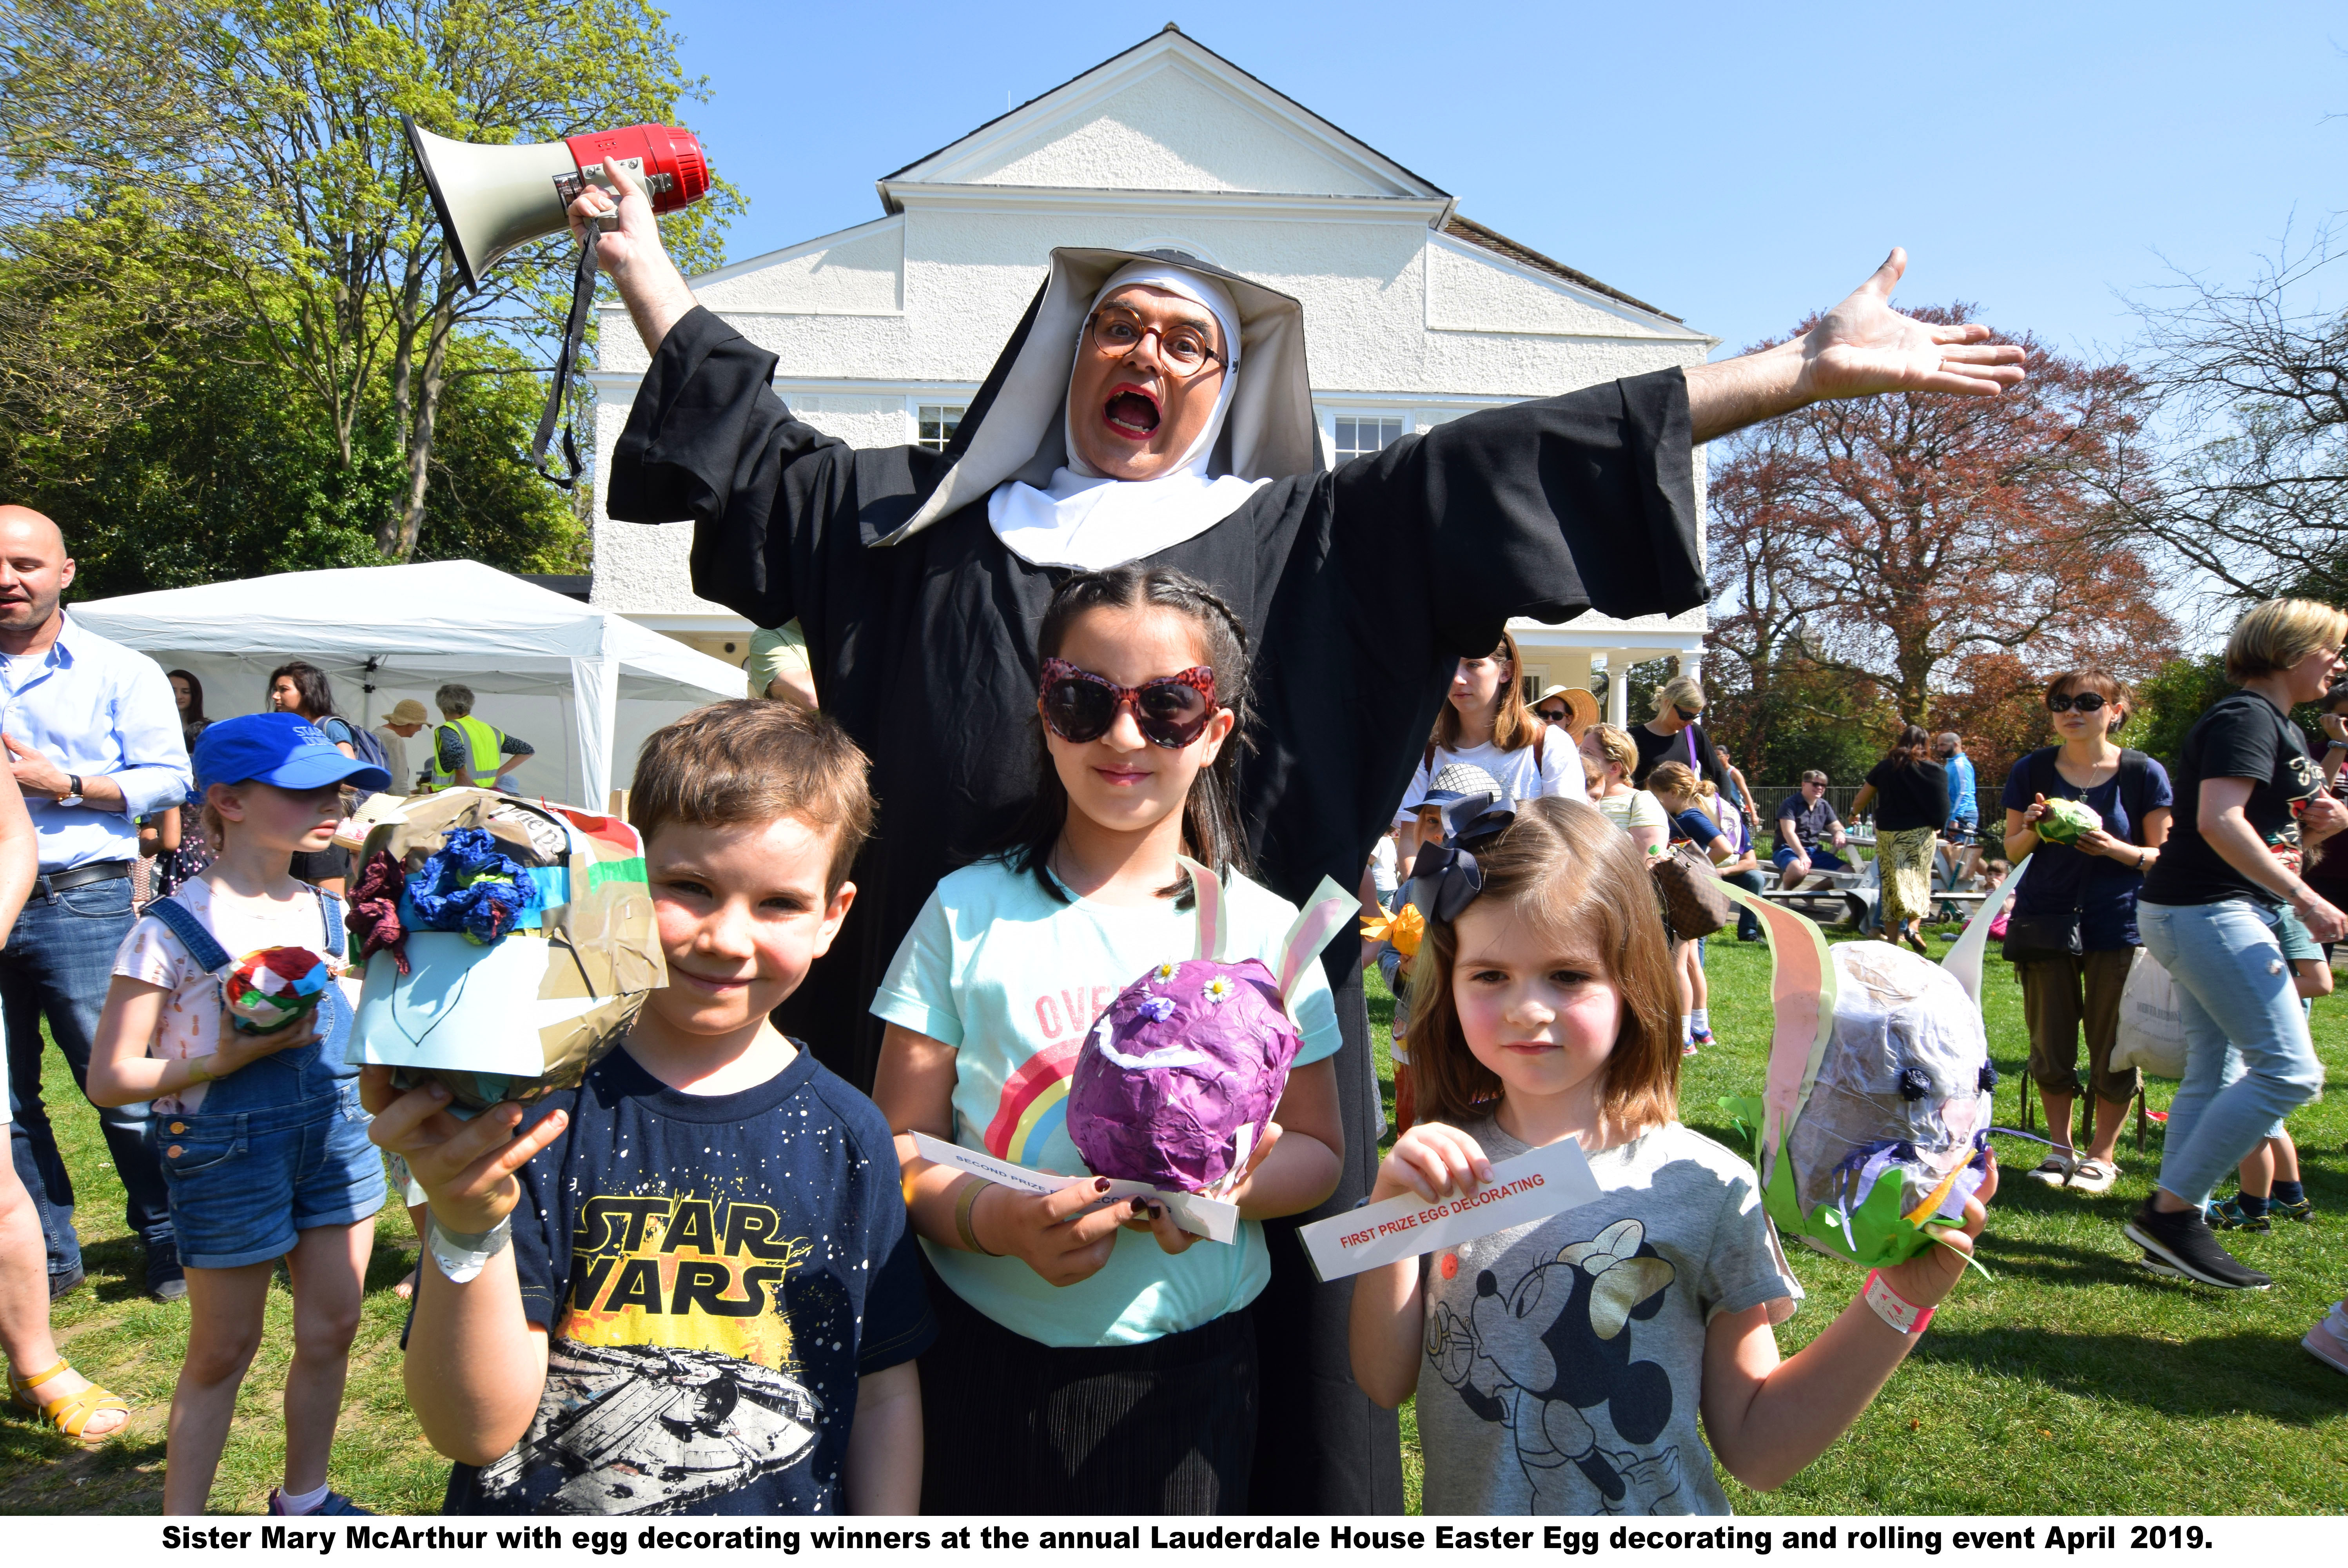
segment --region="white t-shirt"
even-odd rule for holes
[[[161,920],[149,914],[137,922],[118,950],[111,973],[169,990],[148,1056],[164,1060],[209,1056],[218,1050],[221,1002],[218,980],[200,966]],[[296,946],[325,953],[326,936],[318,896],[306,886],[291,901],[237,900],[215,912],[211,882],[201,876],[178,888],[172,897],[200,918],[223,950],[237,960],[272,946]],[[191,1113],[200,1109],[210,1085],[202,1082],[152,1101],[155,1110],[165,1113]],[[355,1000],[350,982],[345,980],[345,994]]]
[[[1551,726],[1541,746],[1528,745],[1506,752],[1491,743],[1466,748],[1436,748],[1431,769],[1423,756],[1396,814],[1396,822],[1408,821],[1433,785],[1433,779],[1452,764],[1478,766],[1492,776],[1508,798],[1508,804],[1551,795],[1576,801],[1587,801],[1580,753],[1566,731]]]
[[[1669,819],[1659,799],[1650,791],[1635,788],[1626,793],[1612,795],[1601,795],[1591,802],[1611,821],[1626,832],[1641,828],[1669,829]]]
[[[1370,863],[1374,887],[1382,899],[1394,892],[1397,884],[1397,870],[1398,859],[1395,839],[1382,834],[1373,848]]]

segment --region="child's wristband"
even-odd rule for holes
[[[1880,1270],[1871,1270],[1867,1277],[1862,1296],[1867,1305],[1889,1326],[1904,1336],[1912,1336],[1925,1329],[1935,1309],[1912,1304],[1898,1294],[1883,1278]]]
[[[216,1080],[217,1076],[209,1064],[216,1058],[209,1057],[186,1058],[189,1071],[187,1088]]]
[[[957,1201],[955,1214],[957,1231],[965,1249],[981,1255],[993,1256],[1000,1255],[984,1247],[976,1235],[973,1215],[973,1206],[983,1191],[994,1184],[973,1175],[966,1182]]]
[[[511,1243],[510,1215],[485,1233],[453,1233],[445,1229],[436,1216],[427,1213],[425,1241],[438,1271],[453,1284],[464,1284],[477,1277],[490,1259]]]

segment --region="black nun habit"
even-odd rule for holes
[[[615,520],[694,520],[693,588],[764,626],[801,622],[821,703],[870,755],[880,820],[852,875],[860,894],[836,945],[783,1011],[789,1030],[859,1088],[871,1087],[882,1028],[866,1009],[888,963],[938,880],[1002,837],[1036,786],[1036,629],[1063,567],[1037,565],[1005,546],[989,521],[989,495],[1013,480],[1042,490],[1068,461],[1064,413],[1077,338],[1103,282],[1140,255],[1060,248],[1044,285],[942,453],[921,448],[855,449],[796,419],[770,386],[777,361],[703,308],[683,317],[654,353],[614,456],[607,508]],[[1221,283],[1241,312],[1241,366],[1208,473],[1270,483],[1220,488],[1237,510],[1140,559],[1186,571],[1217,589],[1251,633],[1256,721],[1239,768],[1241,804],[1261,882],[1300,903],[1324,875],[1352,888],[1408,784],[1459,656],[1489,653],[1511,615],[1560,623],[1591,608],[1617,617],[1681,611],[1704,602],[1684,378],[1676,368],[1458,418],[1332,470],[1322,467],[1298,301],[1174,252],[1152,254]],[[1254,1305],[1262,1374],[1252,1505],[1293,1512],[1400,1512],[1402,1501],[1395,1418],[1370,1404],[1348,1371],[1346,1285],[1319,1286],[1288,1229],[1356,1203],[1375,1177],[1381,1120],[1353,933],[1324,955],[1346,1040],[1336,1064],[1346,1140],[1341,1185],[1316,1215],[1268,1223],[1273,1281]]]

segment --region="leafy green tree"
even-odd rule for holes
[[[2225,676],[2222,654],[2208,654],[2174,659],[2137,686],[2137,712],[2122,734],[2124,742],[2173,765],[2179,757],[2187,735],[2204,711],[2234,688]]]
[[[520,251],[468,294],[447,249],[397,117],[405,110],[438,133],[474,142],[541,141],[619,123],[675,120],[679,101],[700,97],[704,84],[683,76],[664,13],[636,0],[14,0],[0,11],[0,153],[13,168],[15,218],[44,200],[64,211],[131,192],[192,237],[234,296],[250,339],[277,369],[277,388],[306,408],[324,434],[342,493],[380,496],[369,528],[380,559],[412,559],[430,521],[435,453],[465,334],[487,330],[541,346],[559,329],[570,280],[567,236]],[[737,201],[722,183],[716,199],[671,220],[669,243],[688,267],[715,263],[723,217]],[[386,456],[399,482],[386,494],[366,475]]]
[[[2180,755],[2187,734],[2209,706],[2237,688],[2225,676],[2223,655],[2212,653],[2173,660],[2135,688],[2139,707],[2121,736],[2126,744],[2143,749],[2173,766]],[[2292,714],[2319,756],[2326,741],[2318,721],[2322,704],[2301,704]]]
[[[36,507],[59,521],[79,563],[77,599],[287,571],[381,563],[373,527],[406,486],[383,387],[362,415],[347,461],[261,335],[220,304],[232,286],[204,263],[201,237],[170,231],[134,202],[124,210],[72,215],[15,232],[14,253],[0,255],[0,322],[18,323],[36,342],[34,361],[0,359],[0,497]],[[475,332],[453,338],[444,432],[433,457],[442,481],[431,490],[418,552],[428,557],[469,556],[509,571],[578,571],[585,559],[586,534],[572,502],[512,459],[538,416],[538,383],[518,346]]]

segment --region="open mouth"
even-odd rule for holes
[[[1109,397],[1105,407],[1105,419],[1113,431],[1137,440],[1146,440],[1154,433],[1160,421],[1160,410],[1155,398],[1140,389],[1130,387],[1120,388]]]

